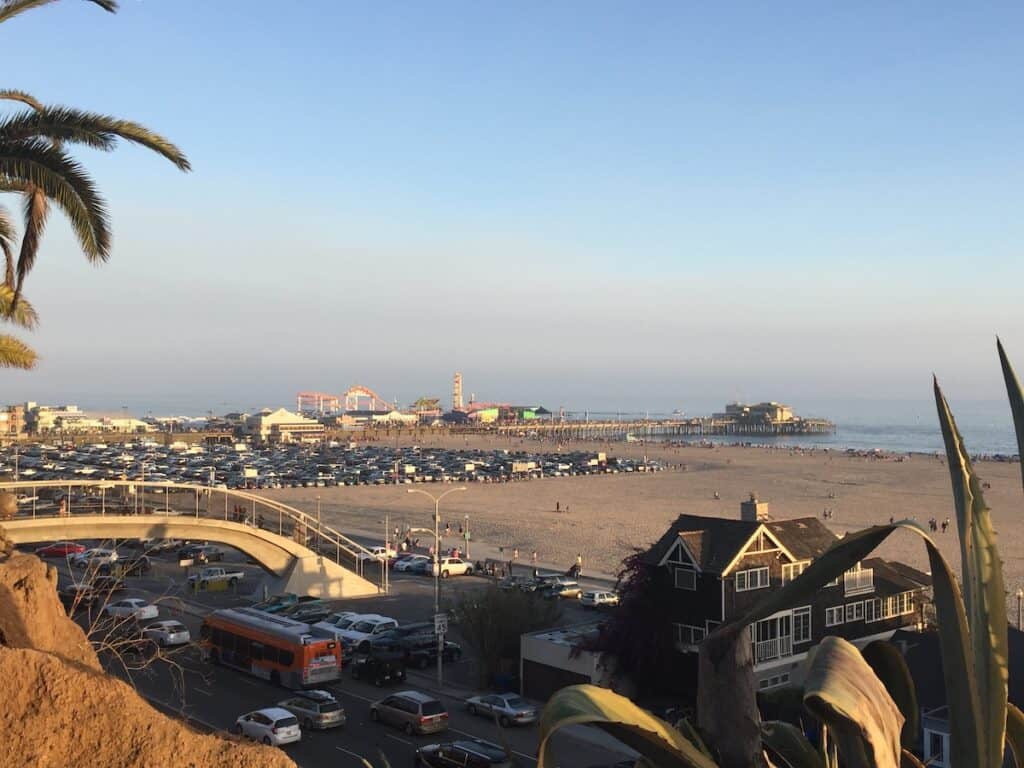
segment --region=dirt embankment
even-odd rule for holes
[[[168,766],[215,768],[284,768],[295,764],[279,750],[198,733],[186,725],[155,710],[127,684],[104,673],[82,629],[67,617],[56,593],[56,572],[34,556],[13,552],[0,527],[0,689],[3,698],[0,708],[0,765],[5,767],[62,768],[71,765],[126,768]]]

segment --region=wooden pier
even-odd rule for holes
[[[508,436],[518,436],[535,433],[539,436],[570,439],[625,439],[628,435],[637,439],[676,437],[696,438],[731,435],[747,437],[771,437],[789,435],[833,434],[836,426],[826,419],[795,419],[778,422],[750,422],[728,419],[702,417],[688,419],[624,421],[540,421],[467,427],[462,427],[457,431],[472,432],[483,432]]]

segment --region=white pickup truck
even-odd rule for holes
[[[222,582],[226,582],[230,587],[234,587],[245,575],[243,571],[229,571],[222,567],[205,567],[195,574],[189,576],[188,581],[190,586],[198,585],[201,590],[211,583]]]

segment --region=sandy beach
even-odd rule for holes
[[[522,560],[536,549],[540,562],[570,565],[579,551],[589,571],[613,574],[633,549],[650,545],[679,513],[738,517],[740,502],[753,493],[768,503],[774,518],[821,517],[824,509],[831,509],[834,516],[824,521],[837,534],[897,519],[914,518],[925,526],[929,518],[952,519],[948,533],[933,534],[947,559],[959,570],[959,553],[949,476],[943,460],[923,455],[876,458],[833,452],[733,446],[709,447],[614,443],[574,443],[561,449],[604,451],[610,456],[655,457],[671,466],[663,472],[556,478],[499,484],[472,483],[465,493],[450,494],[442,503],[442,519],[456,528],[468,513],[473,538],[493,545],[519,549]],[[312,512],[320,495],[323,519],[341,529],[382,530],[385,514],[395,524],[428,527],[432,508],[426,497],[405,492],[410,486],[438,494],[449,486],[425,485],[279,489],[264,494]],[[990,487],[984,491],[999,537],[1007,589],[1011,596],[1024,584],[1024,505],[1019,464],[981,460],[975,467]],[[479,437],[418,440],[418,446],[471,447],[556,451],[556,445]],[[911,533],[896,533],[876,554],[928,570],[923,543]],[[1015,597],[1010,618],[1016,620]]]

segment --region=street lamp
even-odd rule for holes
[[[434,595],[435,623],[440,612],[439,598],[440,594],[440,575],[439,556],[440,546],[439,523],[440,518],[439,509],[440,501],[446,496],[455,492],[462,492],[468,489],[464,486],[459,486],[448,490],[438,496],[421,489],[407,489],[407,493],[411,494],[416,493],[426,496],[434,502],[435,509],[434,514],[434,538],[435,542],[434,549],[433,566],[435,586]],[[442,659],[444,647],[444,633],[438,633],[437,678],[439,686],[442,681]]]
[[[469,515],[467,512],[464,517],[465,521],[464,530],[465,553],[468,562],[470,559],[470,540]]]
[[[1022,603],[1024,600],[1024,588],[1018,588],[1016,593],[1018,614],[1017,623],[1018,630],[1021,630],[1022,626]]]

